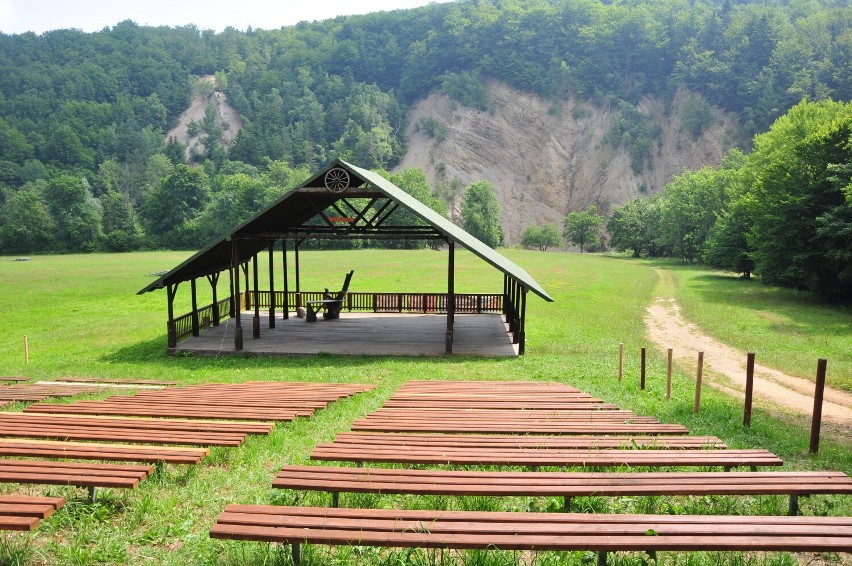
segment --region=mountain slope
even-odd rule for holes
[[[685,168],[696,169],[706,165],[716,165],[735,144],[737,127],[734,119],[716,110],[709,126],[696,138],[682,125],[683,108],[692,95],[679,91],[667,113],[665,103],[657,98],[645,98],[638,106],[659,133],[650,152],[650,164],[638,175],[632,170],[630,153],[625,146],[615,147],[606,141],[620,113],[615,107],[601,108],[573,100],[562,101],[556,105],[535,95],[518,91],[501,82],[489,81],[486,86],[490,111],[480,111],[460,105],[445,95],[433,94],[414,104],[409,115],[408,149],[398,168],[422,167],[433,182],[446,183],[458,178],[461,186],[483,179],[493,182],[501,207],[502,223],[507,243],[518,243],[525,226],[550,222],[560,225],[567,213],[595,204],[604,209],[621,204],[644,193],[650,194],[659,190],[675,175],[682,173]],[[432,136],[423,125],[432,122]],[[459,204],[461,195],[456,193],[455,204]]]

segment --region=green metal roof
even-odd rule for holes
[[[361,185],[366,184],[413,213],[448,240],[456,242],[542,298],[550,302],[554,301],[527,272],[516,264],[413,197],[380,175],[341,160],[335,160],[301,185],[285,194],[279,199],[249,220],[230,231],[228,235],[215,241],[138,292],[140,294],[228,269],[232,261],[232,239],[237,238],[240,260],[246,260],[267,247],[269,240],[262,237],[252,238],[251,235],[284,233],[291,229],[304,226],[306,222],[318,215],[317,208],[324,209],[347,195],[343,193],[337,193],[317,191],[325,174],[336,167],[344,167]],[[313,189],[309,194],[304,191]]]

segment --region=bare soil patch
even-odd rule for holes
[[[673,348],[673,360],[682,366],[694,368],[698,351],[704,351],[705,376],[709,384],[740,398],[744,397],[747,354],[715,339],[684,318],[675,299],[670,296],[658,296],[648,308],[645,323],[650,338],[661,349]],[[754,398],[809,417],[813,411],[814,381],[789,375],[784,372],[755,363]],[[852,394],[826,386],[822,414],[824,422],[834,424],[843,436],[852,436]],[[658,268],[657,272],[661,279],[661,289],[670,288],[673,282],[671,274]]]

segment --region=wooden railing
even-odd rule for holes
[[[400,313],[409,314],[426,313],[441,314],[446,313],[447,293],[347,293],[343,308],[348,312]],[[173,322],[167,325],[169,347],[174,347],[181,341],[196,334],[194,326],[200,331],[211,326],[217,325],[220,320],[232,317],[231,299],[227,298],[200,308],[195,315],[191,312],[175,318]],[[456,314],[503,314],[506,299],[503,294],[455,294]],[[269,291],[251,291],[242,293],[239,299],[239,309],[253,308],[256,300],[260,309],[269,310],[271,296]],[[291,311],[295,309],[297,304],[303,305],[309,301],[323,299],[323,291],[304,291],[300,293],[291,290],[288,294],[288,304]],[[284,301],[284,291],[275,291],[275,309],[280,312]],[[214,308],[218,306],[218,314]]]
[[[196,334],[194,327],[197,323],[198,331],[218,324],[220,320],[232,317],[231,302],[230,298],[220,300],[216,303],[199,308],[194,317],[192,312],[186,314],[176,318],[171,325],[167,325],[167,329],[169,340],[169,346],[174,347],[180,341]]]
[[[419,313],[446,313],[447,293],[379,293],[349,292],[344,300],[343,309],[349,312],[374,312]],[[503,313],[503,302],[504,298],[502,294],[455,294],[456,312],[460,314]],[[323,293],[319,291],[310,291],[298,293],[289,291],[287,304],[292,311],[297,304],[302,305],[309,301],[321,300]],[[257,291],[256,295],[259,309],[266,309],[270,308],[270,291]],[[279,310],[284,303],[284,291],[275,291],[275,307]],[[251,291],[251,303],[253,306],[255,292]]]

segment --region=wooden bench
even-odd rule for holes
[[[330,320],[338,319],[342,308],[343,302],[348,292],[348,290],[354,270],[346,274],[343,286],[340,292],[333,294],[326,288],[324,291],[322,300],[310,301],[306,303],[307,308],[306,319],[307,322],[317,322],[317,314],[320,310],[324,310],[323,318]]]
[[[549,496],[564,497],[564,510],[569,511],[572,496],[630,496],[772,495],[786,495],[790,497],[789,514],[798,514],[798,497],[816,494],[852,494],[852,478],[841,472],[638,472],[612,473],[580,472],[502,472],[331,467],[290,465],[283,468],[272,483],[274,488],[284,489],[326,491],[332,494],[332,506],[338,507],[340,493],[361,493],[472,496]]]
[[[247,423],[208,421],[133,418],[19,413],[0,413],[0,436],[68,440],[91,440],[95,441],[212,446],[240,446],[245,439],[249,429],[267,432],[254,432],[258,434],[266,434],[274,425],[270,423]]]
[[[93,501],[95,497],[95,488],[100,487],[133,489],[154,471],[154,465],[106,464],[102,463],[96,464],[52,461],[44,460],[16,460],[0,459],[0,482],[5,483],[67,485],[89,488],[89,500]]]
[[[48,518],[57,510],[64,506],[66,499],[59,497],[40,497],[12,494],[8,495],[0,495],[0,530],[31,531],[38,525],[40,521]]]
[[[294,564],[300,564],[300,544],[348,545],[415,548],[490,549],[529,551],[576,550],[598,551],[598,564],[606,564],[606,553],[612,551],[777,551],[800,552],[852,552],[852,517],[640,515],[407,510],[352,509],[231,504],[227,506],[209,533],[212,538],[288,543],[292,545]]]
[[[311,454],[311,460],[414,464],[498,466],[601,467],[668,467],[691,466],[734,468],[738,467],[779,466],[784,462],[771,452],[761,449],[610,449],[606,448],[554,449],[519,448],[515,449],[470,448],[401,446],[397,448],[368,450],[358,445],[319,443]]]
[[[160,463],[191,465],[196,464],[209,453],[209,448],[156,446],[53,441],[25,439],[0,439],[0,456],[77,459],[110,461]]]

